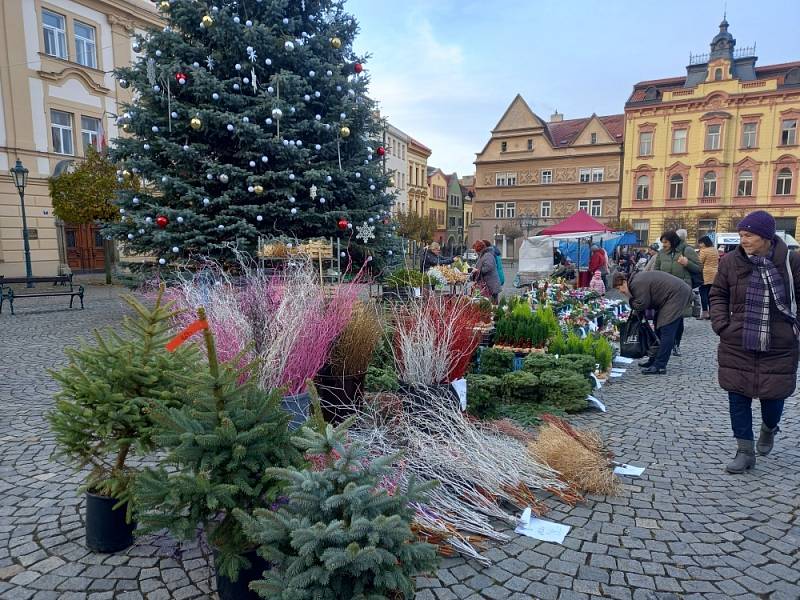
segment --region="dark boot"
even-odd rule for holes
[[[681,355],[680,349],[678,345],[674,346],[672,352],[673,356],[680,357]]]
[[[759,455],[765,456],[769,454],[773,448],[775,435],[781,429],[777,426],[772,429],[768,428],[765,424],[762,423],[759,437],[756,445],[756,449]]]
[[[644,375],[662,375],[666,374],[666,368],[658,368],[654,366],[651,366],[646,368],[642,369],[641,373]]]
[[[755,459],[754,442],[751,440],[737,439],[737,452],[734,458],[726,467],[726,472],[733,474],[741,474],[755,466],[756,458]]]
[[[639,367],[646,368],[652,366],[654,362],[654,358],[650,357],[649,357],[644,360],[640,361],[638,364]]]

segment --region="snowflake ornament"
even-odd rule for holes
[[[361,239],[366,245],[370,240],[375,238],[374,231],[376,227],[369,225],[365,222],[363,225],[358,227],[357,232],[356,239]]]
[[[211,55],[208,55],[205,62],[207,67],[209,71],[212,71],[216,63]]]
[[[310,197],[312,200],[316,198],[318,189],[317,186],[312,184],[310,188],[309,193]]]
[[[247,46],[247,51],[248,57],[251,63],[255,62],[257,58],[257,53],[255,49],[251,46]]]

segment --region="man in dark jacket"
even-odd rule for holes
[[[441,249],[439,243],[435,242],[431,242],[423,251],[420,263],[420,270],[424,273],[432,267],[443,265],[449,265],[453,263],[455,259],[449,258],[445,258],[441,256]]]
[[[675,342],[675,337],[682,319],[685,308],[692,300],[692,290],[685,282],[669,274],[657,271],[635,273],[629,277],[618,271],[614,276],[613,287],[628,298],[632,309],[641,313],[649,309],[656,310],[656,329],[660,342],[657,354],[650,364],[644,365],[643,374],[664,374]]]
[[[720,338],[718,350],[718,378],[720,386],[728,392],[731,423],[737,446],[736,457],[725,469],[731,473],[741,473],[755,466],[755,451],[764,456],[771,451],[782,414],[785,399],[795,392],[799,353],[798,344],[797,298],[800,293],[800,255],[790,252],[785,244],[775,233],[775,219],[766,211],[753,211],[739,223],[740,245],[721,259],[710,294],[710,317],[713,330]],[[760,399],[762,423],[758,441],[754,448],[751,405],[754,398]]]

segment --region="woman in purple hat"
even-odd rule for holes
[[[766,456],[772,449],[786,398],[795,391],[798,362],[798,327],[796,298],[800,292],[800,255],[790,253],[785,243],[775,235],[775,219],[766,211],[756,211],[747,215],[738,225],[740,243],[737,249],[722,258],[710,294],[710,316],[713,330],[720,338],[718,357],[720,386],[728,392],[731,423],[737,446],[736,456],[726,469],[729,473],[742,473],[755,465],[755,451]],[[751,403],[754,398],[760,399],[762,421],[758,442],[754,445]]]

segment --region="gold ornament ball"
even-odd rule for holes
[[[161,11],[168,11],[170,8],[170,4],[167,0],[163,0],[160,4],[159,6]]]
[[[392,178],[390,178],[388,182],[390,188],[391,187],[395,187],[395,180]]]
[[[349,127],[345,126],[341,127],[340,132],[341,137],[345,138],[349,137],[349,136],[351,132]]]
[[[193,117],[190,122],[191,129],[198,130],[202,127],[202,121],[197,117]]]
[[[262,194],[264,190],[262,186],[261,185],[258,185],[254,186],[254,192],[257,194]]]
[[[209,15],[204,15],[206,16],[203,16],[201,21],[202,21],[203,26],[208,28],[212,26],[214,22],[213,18]]]
[[[132,129],[130,124],[126,123],[124,123],[122,127],[123,131],[127,133],[131,132]]]
[[[341,38],[337,37],[332,37],[330,41],[332,47],[336,49],[337,49],[341,48],[342,44]]]
[[[131,173],[130,171],[126,169],[127,170],[123,170],[122,176],[127,178],[131,177]]]

